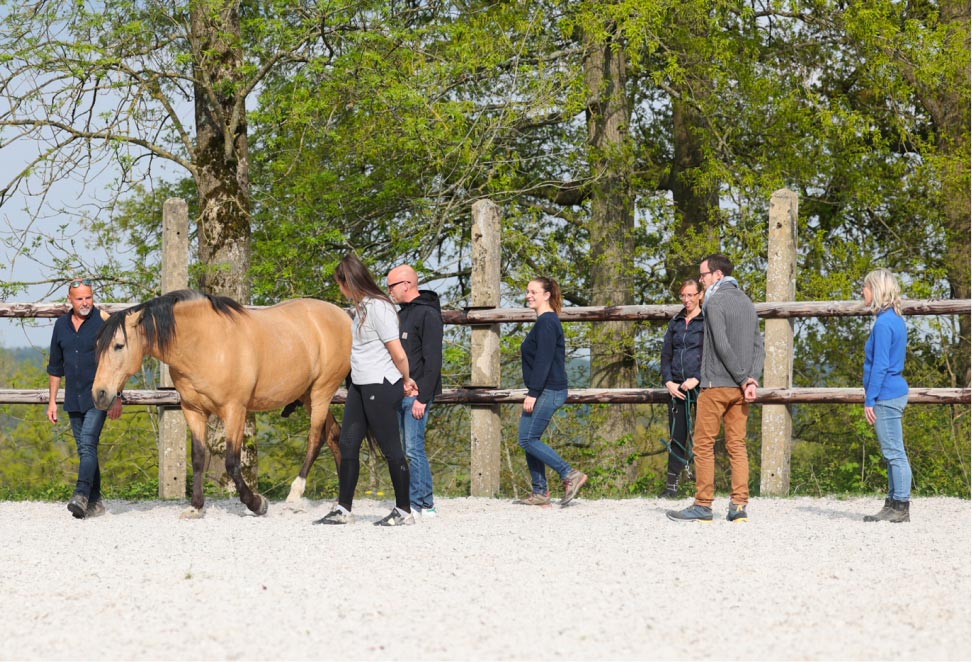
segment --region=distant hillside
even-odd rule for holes
[[[47,351],[40,351],[34,347],[19,347],[17,348],[0,348],[0,352],[5,353],[13,364],[27,363],[32,365],[41,369],[46,369],[47,361]]]

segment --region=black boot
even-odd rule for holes
[[[888,519],[889,522],[894,523],[910,522],[910,501],[903,501],[891,500],[892,512]]]
[[[678,474],[669,473],[667,477],[667,485],[664,491],[659,496],[659,498],[674,499],[678,498]]]
[[[864,516],[863,521],[868,522],[887,521],[893,512],[892,505],[892,498],[886,498],[883,508],[875,515]]]

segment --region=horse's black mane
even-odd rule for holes
[[[173,291],[113,314],[106,320],[98,335],[96,342],[96,356],[100,358],[108,348],[118,329],[122,329],[123,336],[127,339],[125,320],[129,315],[142,312],[142,317],[139,323],[149,345],[157,347],[161,353],[165,353],[175,334],[176,328],[174,308],[177,303],[203,299],[207,299],[217,313],[228,316],[246,312],[244,306],[231,298],[203,293],[195,290],[186,289]]]

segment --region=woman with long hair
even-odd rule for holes
[[[863,518],[866,522],[886,521],[897,523],[910,521],[910,496],[912,472],[903,439],[902,416],[907,403],[909,386],[903,375],[907,343],[907,329],[901,314],[900,286],[894,275],[887,268],[869,272],[864,280],[862,293],[865,304],[876,317],[865,347],[864,375],[865,405],[864,409],[867,422],[874,426],[888,469],[888,492],[884,506],[878,514]]]
[[[355,314],[352,329],[351,383],[349,387],[340,439],[341,461],[339,469],[339,498],[333,510],[314,524],[348,524],[353,522],[352,504],[360,469],[359,451],[362,441],[370,430],[388,463],[396,504],[389,515],[374,524],[382,526],[410,525],[415,523],[410,507],[409,490],[409,470],[400,439],[397,411],[404,395],[417,393],[417,386],[410,377],[407,356],[399,338],[398,314],[389,297],[380,289],[363,263],[354,254],[347,254],[335,270],[334,277],[343,295],[353,303]]]
[[[562,294],[558,283],[551,278],[539,277],[528,283],[526,295],[527,305],[537,312],[537,321],[521,345],[521,364],[524,382],[528,392],[523,404],[519,429],[519,444],[525,451],[532,484],[531,496],[517,502],[526,505],[549,506],[551,501],[545,471],[547,465],[560,475],[564,483],[564,495],[560,503],[563,507],[573,500],[587,479],[587,475],[573,468],[555,451],[540,439],[553,415],[566,401],[568,389],[565,361],[565,336],[558,314],[562,308]]]

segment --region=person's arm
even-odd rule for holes
[[[557,335],[555,326],[545,320],[538,320],[536,327],[536,352],[532,366],[530,382],[526,384],[528,395],[534,398],[538,397],[546,384],[554,359],[557,341]]]
[[[424,316],[421,330],[420,345],[423,362],[423,374],[416,381],[419,388],[418,401],[425,406],[434,397],[436,387],[441,373],[443,360],[443,324],[440,316],[433,309],[429,309]]]
[[[49,402],[47,412],[48,419],[52,424],[56,424],[58,419],[58,408],[56,399],[60,384],[61,378],[55,375],[49,375]]]
[[[417,392],[417,386],[415,382],[409,375],[409,367],[407,355],[399,339],[396,338],[384,343],[396,367],[402,375],[406,395],[415,395]]]
[[[878,320],[873,327],[871,334],[871,346],[870,367],[865,385],[865,417],[869,424],[873,425],[877,419],[874,410],[877,398],[890,369],[890,354],[892,338],[891,329]]]
[[[685,399],[685,394],[679,388],[679,384],[673,380],[672,365],[674,351],[673,346],[674,329],[672,323],[670,323],[663,339],[663,344],[661,358],[661,370],[663,382],[671,397],[679,399]]]

